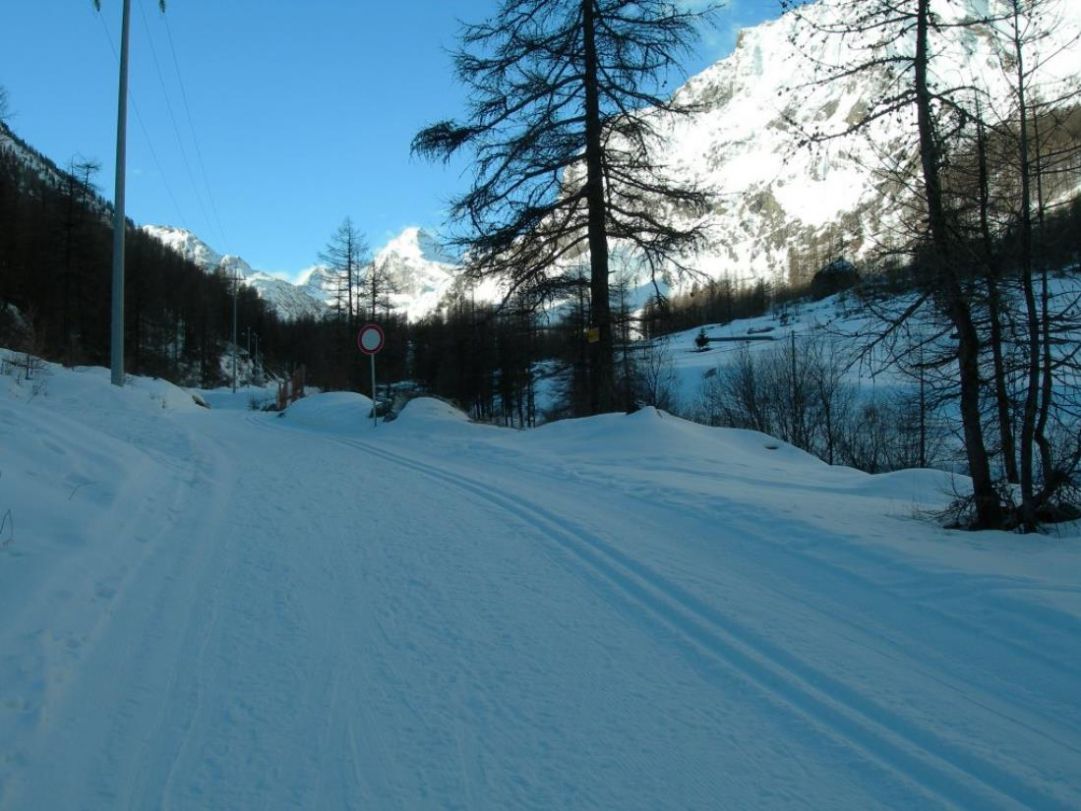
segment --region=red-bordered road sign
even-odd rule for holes
[[[385,340],[384,330],[377,324],[373,323],[369,323],[361,327],[358,333],[357,340],[357,344],[361,352],[368,355],[375,355],[383,348]]]

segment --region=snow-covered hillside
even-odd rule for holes
[[[11,153],[21,163],[48,183],[57,188],[62,188],[66,186],[67,180],[63,171],[49,158],[38,151],[18,137],[4,121],[0,121],[0,150]],[[109,213],[103,204],[102,214]]]
[[[1075,808],[1081,805],[1081,537],[950,533],[920,516],[950,497],[951,479],[930,470],[873,476],[824,464],[760,433],[704,428],[655,411],[564,421],[528,433],[477,426],[436,400],[414,400],[395,422],[371,428],[366,398],[351,394],[313,395],[278,416],[245,410],[247,395],[217,394],[209,411],[166,382],[134,379],[122,390],[110,385],[107,370],[46,367],[26,382],[5,366],[0,385],[0,809],[223,808]]]
[[[869,71],[824,84],[815,73],[815,62],[828,66],[858,63],[868,59],[867,43],[882,32],[824,36],[810,32],[811,25],[841,27],[834,0],[825,0],[742,32],[732,54],[688,81],[676,94],[680,100],[705,107],[703,111],[670,122],[659,154],[675,176],[694,180],[717,196],[711,218],[712,244],[694,263],[713,278],[728,277],[736,281],[806,279],[840,249],[854,259],[890,240],[907,194],[882,174],[884,156],[912,154],[915,126],[910,114],[883,117],[864,134],[833,140],[812,149],[798,146],[809,133],[841,133],[859,119],[873,101],[894,95],[897,89],[884,71]],[[985,108],[997,104],[1004,121],[1012,98],[1008,83],[1014,63],[1002,40],[988,36],[986,30],[951,24],[1005,10],[1004,0],[936,0],[933,7],[942,25],[935,29],[935,80],[943,87],[983,87]],[[1045,4],[1041,26],[1049,35],[1040,45],[1041,65],[1030,79],[1048,99],[1081,82],[1081,18],[1073,1]],[[875,56],[884,61],[913,47],[908,37],[899,37]]]
[[[420,228],[412,227],[406,229],[377,252],[374,259],[374,264],[387,272],[394,292],[390,297],[394,309],[405,312],[410,321],[416,321],[437,310],[444,297],[451,289],[460,269],[459,262],[451,256],[432,234]]]
[[[222,254],[212,248],[192,232],[185,229],[171,226],[145,225],[143,230],[209,273],[221,273],[230,278],[239,278],[244,284],[253,288],[282,318],[291,319],[305,316],[320,317],[326,312],[326,301],[314,293],[310,286],[293,284],[287,280],[255,269],[238,256]]]
[[[338,296],[339,282],[327,267],[319,265],[304,270],[296,284],[253,268],[240,257],[220,254],[188,230],[169,226],[144,226],[143,230],[155,237],[208,272],[221,272],[230,277],[237,276],[254,289],[283,317],[323,316]],[[435,311],[455,282],[460,266],[431,233],[417,227],[409,227],[376,252],[373,262],[388,273],[394,294],[390,296],[392,308],[415,321]],[[359,281],[372,269],[370,264],[361,269]]]

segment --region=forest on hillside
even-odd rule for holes
[[[0,146],[0,344],[70,365],[108,365],[109,346],[112,244],[112,208],[99,194],[96,162],[75,157],[62,169],[4,128],[8,147]],[[166,377],[183,382],[213,385],[222,383],[221,356],[231,332],[233,305],[232,280],[207,273],[128,222],[125,348],[131,373]],[[261,332],[269,357],[277,357],[278,320],[251,291],[241,287],[236,298],[240,321]]]

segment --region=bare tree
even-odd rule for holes
[[[670,347],[662,338],[641,343],[636,352],[634,360],[634,384],[633,391],[636,405],[649,405],[665,411],[675,412],[679,406],[678,379]]]
[[[922,228],[914,246],[918,251],[922,292],[915,305],[902,314],[906,319],[928,302],[948,318],[957,340],[953,357],[956,368],[964,447],[973,488],[974,526],[981,528],[1000,527],[1004,522],[1002,503],[992,474],[981,409],[982,380],[980,362],[984,344],[978,326],[957,227],[957,216],[943,182],[957,125],[957,95],[968,88],[941,86],[932,69],[937,52],[935,38],[950,28],[986,22],[968,19],[947,23],[933,12],[930,0],[839,0],[827,14],[803,16],[806,26],[817,35],[852,39],[861,44],[849,49],[850,59],[839,64],[818,63],[826,83],[857,75],[874,74],[884,78],[885,91],[881,97],[869,100],[865,114],[849,124],[844,133],[857,131],[886,116],[913,115]],[[797,9],[804,4],[799,0],[783,0],[784,7]],[[811,139],[831,138],[843,133],[812,133]],[[909,47],[895,47],[901,41]]]
[[[334,293],[335,312],[336,318],[344,323],[350,331],[356,326],[357,301],[361,286],[361,269],[368,261],[368,247],[364,238],[350,218],[346,217],[331,237],[326,247],[319,255],[319,259],[326,264],[334,275],[336,283]]]
[[[359,291],[360,297],[366,306],[368,317],[376,320],[381,309],[385,317],[389,315],[392,303],[390,296],[399,291],[386,259],[381,260],[377,259],[367,264],[359,282]]]

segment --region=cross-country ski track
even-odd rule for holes
[[[760,434],[704,428],[652,410],[558,423],[525,433],[470,424],[442,402],[417,400],[394,422],[372,429],[360,395],[321,394],[295,404],[283,417],[233,408],[196,409],[176,390],[111,391],[93,375],[56,371],[47,396],[28,398],[11,388],[0,402],[0,512],[11,506],[19,532],[0,551],[0,808],[651,808],[1075,808],[1081,805],[1081,594],[1077,537],[968,534],[939,529],[921,510],[948,500],[949,476],[925,470],[875,476],[833,468]]]

